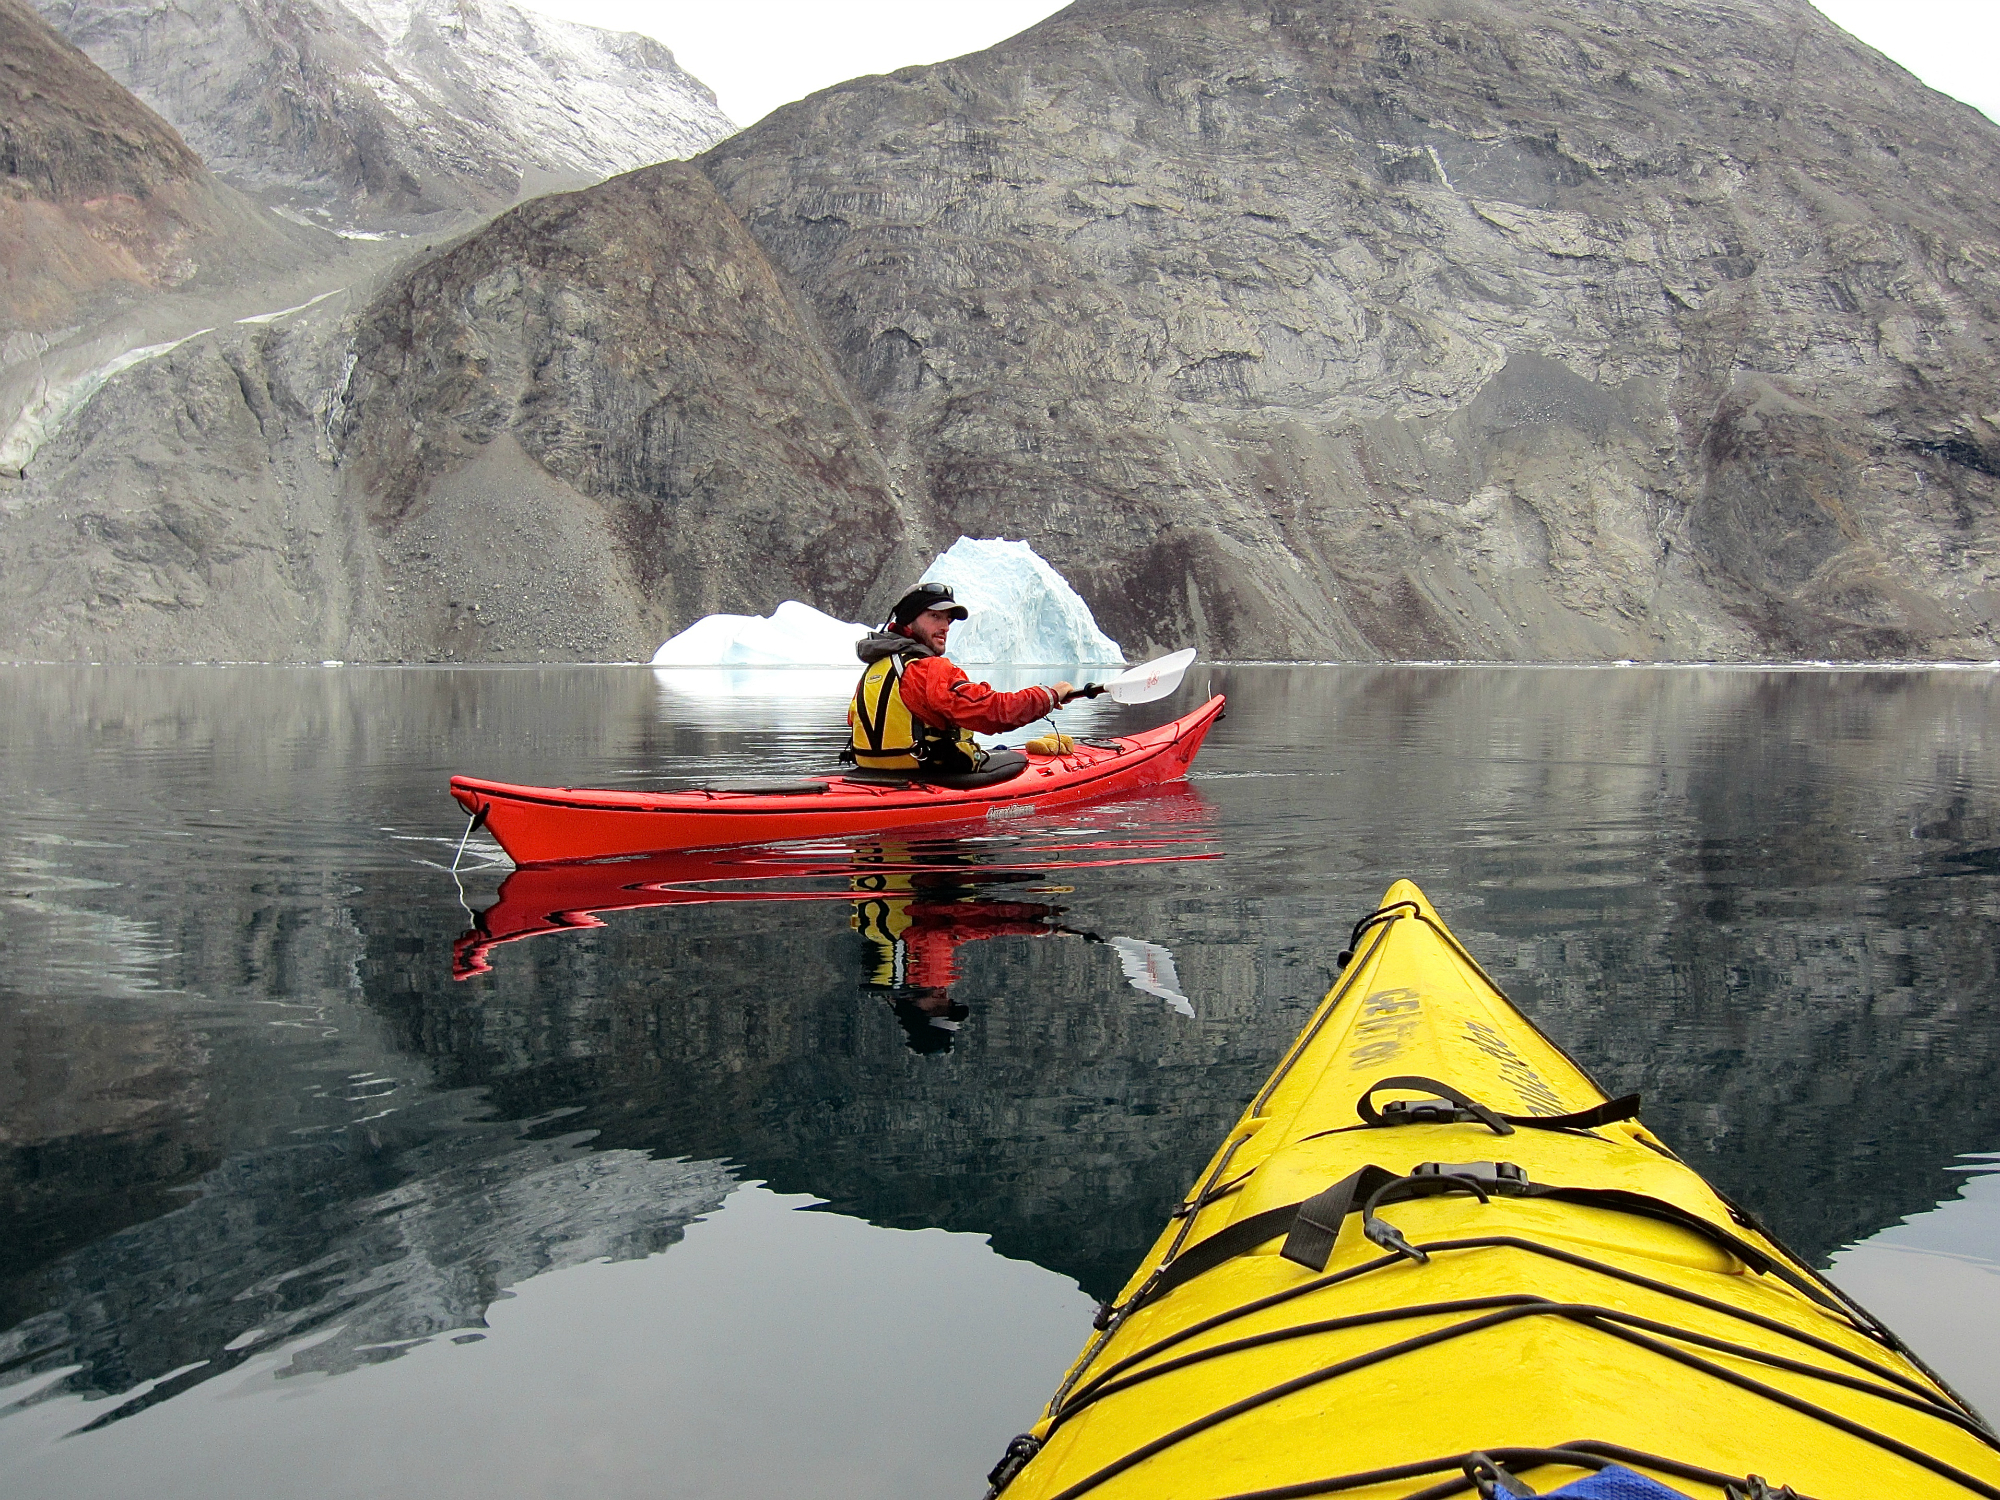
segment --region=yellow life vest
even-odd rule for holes
[[[903,936],[915,922],[908,910],[913,898],[909,893],[898,896],[875,896],[856,903],[850,925],[869,942],[871,953],[865,985],[872,988],[895,989],[904,987],[908,982],[909,956]]]
[[[848,712],[851,757],[856,765],[864,769],[913,770],[926,765],[939,770],[974,770],[985,758],[969,730],[940,731],[920,722],[909,711],[900,691],[900,657],[891,654],[869,664],[862,674]]]
[[[916,895],[913,874],[906,868],[860,871],[849,878],[857,896],[850,925],[869,942],[871,953],[865,985],[876,989],[901,989],[907,984],[910,957],[903,937],[915,922],[908,909]],[[904,867],[910,856],[909,846],[894,841],[880,846],[873,855],[861,854],[860,860],[880,859]]]

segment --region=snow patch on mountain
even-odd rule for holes
[[[137,365],[166,354],[213,329],[204,328],[173,341],[131,349],[70,380],[57,383],[44,383],[0,438],[0,472],[20,476],[39,450],[113,377]]]
[[[680,69],[668,49],[644,35],[614,32],[531,13],[499,0],[321,0],[330,9],[344,8],[382,41],[381,73],[368,81],[384,105],[413,126],[425,123],[441,108],[488,125],[507,138],[518,168],[602,178],[658,161],[694,155],[735,130],[707,87]]]
[[[652,163],[695,155],[735,131],[708,88],[679,67],[669,49],[649,38],[543,17],[501,0],[176,0],[35,0],[46,20],[171,123],[217,174],[277,206],[340,225],[399,223],[439,212],[500,209],[515,197],[584,185]]]

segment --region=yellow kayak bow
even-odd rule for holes
[[[1636,1119],[1637,1098],[1614,1100],[1510,1004],[1411,882],[1400,881],[1359,925],[1339,980],[1228,1136],[1063,1381],[1039,1424],[1012,1445],[990,1480],[1007,1500],[1281,1500],[1326,1494],[1380,1500],[1465,1494],[1677,1495],[1709,1500],[1792,1494],[1824,1500],[2000,1500],[2000,1445],[1978,1416],[1878,1323],[1679,1160]]]

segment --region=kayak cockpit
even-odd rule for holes
[[[874,787],[912,788],[937,787],[949,790],[974,790],[1000,785],[1017,778],[1029,769],[1031,763],[1028,755],[1018,750],[999,748],[988,752],[986,763],[974,771],[956,774],[916,771],[849,769],[840,774],[843,781]]]

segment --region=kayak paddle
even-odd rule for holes
[[[1187,648],[1129,669],[1104,683],[1091,683],[1072,691],[1064,701],[1108,695],[1117,703],[1132,704],[1150,702],[1165,697],[1178,688],[1187,669],[1196,660],[1196,648]]]

